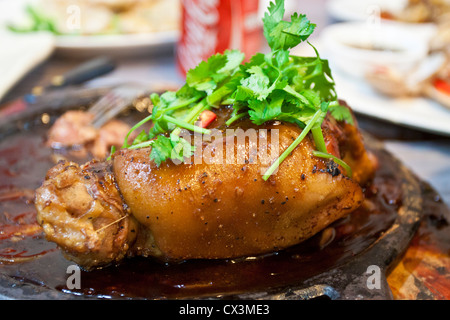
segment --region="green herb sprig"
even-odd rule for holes
[[[242,118],[249,118],[256,126],[274,120],[298,124],[303,130],[298,137],[269,168],[263,176],[264,181],[268,179],[281,163],[310,132],[321,157],[328,157],[321,125],[328,112],[338,120],[344,120],[352,124],[352,116],[348,109],[338,104],[334,80],[327,60],[322,59],[314,46],[307,40],[317,26],[309,21],[305,15],[294,13],[289,21],[282,20],[285,14],[284,0],[277,0],[270,4],[263,18],[264,35],[271,49],[267,54],[257,53],[244,63],[244,54],[237,50],[229,50],[212,56],[187,72],[185,85],[176,92],[169,91],[159,95],[155,94],[151,95],[153,106],[152,114],[133,127],[125,140],[123,148],[136,148],[152,146],[151,158],[159,165],[169,159],[179,159],[191,156],[194,149],[188,154],[181,154],[172,150],[180,150],[179,144],[186,145],[187,141],[178,136],[182,128],[201,133],[208,134],[209,130],[196,126],[195,122],[204,110],[219,108],[225,105],[233,107],[230,117],[225,123],[229,125]],[[289,54],[290,50],[303,42],[307,42],[315,51],[315,57],[302,57]],[[153,127],[148,132],[142,131],[130,146],[127,142],[130,134],[149,121],[153,121]]]
[[[60,35],[61,34],[58,30],[54,19],[45,14],[43,11],[32,5],[28,4],[25,8],[25,12],[27,16],[28,16],[30,20],[30,24],[27,26],[17,26],[12,24],[7,26],[9,30],[14,32],[21,33],[25,33],[41,31],[47,31],[52,33],[56,35]]]

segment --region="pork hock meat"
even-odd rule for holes
[[[137,255],[157,258],[166,261],[177,261],[185,259],[220,259],[262,254],[279,250],[302,242],[359,207],[364,197],[361,186],[371,179],[376,168],[376,159],[365,149],[362,137],[356,126],[327,117],[322,126],[328,151],[342,159],[352,167],[353,178],[346,177],[344,169],[331,160],[314,156],[312,152],[316,149],[312,138],[308,135],[280,165],[277,172],[265,182],[260,174],[267,166],[257,162],[253,163],[249,152],[251,141],[234,140],[234,154],[245,154],[245,163],[197,163],[193,161],[179,164],[167,160],[158,167],[149,157],[152,148],[118,150],[108,162],[91,161],[81,166],[71,162],[61,162],[50,169],[41,187],[37,189],[35,201],[39,221],[48,239],[58,244],[68,258],[86,268],[103,266]],[[244,121],[236,125],[245,125],[245,128],[253,127],[256,131],[279,129],[279,150],[285,150],[302,131],[297,125],[270,122],[258,127]],[[224,151],[227,138],[204,142],[200,150],[223,145]],[[270,163],[278,157],[268,151]],[[270,150],[272,145],[270,139],[266,146]]]

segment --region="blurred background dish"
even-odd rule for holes
[[[23,13],[21,17],[7,23],[11,30],[19,32],[42,31],[48,31],[58,35],[88,35],[152,33],[179,30],[180,21],[180,0],[23,0],[14,2]]]
[[[316,43],[323,57],[328,59],[332,68],[338,95],[349,103],[356,112],[368,116],[399,125],[450,136],[450,71],[450,27],[449,22],[450,2],[438,0],[433,1],[407,0],[388,1],[382,0],[328,0],[326,6],[329,18],[333,23],[324,28]]]
[[[398,14],[406,6],[407,0],[399,0],[395,1],[385,0],[360,0],[356,1],[352,0],[330,0],[326,2],[326,7],[328,14],[333,21],[366,21],[367,17],[373,14],[373,11],[381,12],[381,10]]]
[[[333,52],[326,49],[322,36],[311,43],[318,49],[321,54],[321,58],[328,59],[336,85],[336,90],[339,97],[347,102],[357,114],[366,116],[394,124],[440,135],[450,136],[450,111],[443,105],[439,102],[424,96],[391,96],[381,93],[362,76],[358,76],[352,75],[342,69],[343,62],[337,63],[337,58]],[[293,54],[313,56],[315,54],[312,49],[304,46],[300,49],[292,52]],[[352,62],[349,59],[346,66],[351,67]],[[401,90],[397,86],[393,90]],[[326,27],[323,32],[326,33]]]
[[[394,68],[402,72],[409,71],[423,59],[428,55],[428,48],[429,36],[424,31],[422,35],[418,35],[403,27],[391,25],[370,26],[369,24],[361,22],[346,22],[331,25],[323,30],[321,38],[323,43],[324,48],[327,52],[332,53],[332,58],[336,66],[344,72],[356,77],[365,77],[366,74],[382,66]],[[433,32],[431,28],[429,33]]]
[[[368,17],[377,17],[387,21],[411,24],[438,23],[447,21],[450,13],[450,6],[448,1],[444,0],[435,0],[431,1],[423,0],[360,0],[356,1],[352,0],[328,0],[326,5],[329,16],[335,21],[366,21]]]
[[[180,0],[23,0],[11,2],[3,0],[0,4],[0,8],[3,13],[0,17],[3,28],[15,33],[29,33],[37,31],[47,31],[55,36],[55,46],[58,52],[73,55],[88,54],[92,55],[107,52],[133,55],[165,50],[172,48],[178,39],[180,24]]]
[[[349,103],[355,112],[395,124],[446,136],[450,136],[450,113],[448,109],[439,102],[426,97],[400,97],[394,98],[381,94],[377,91],[368,83],[354,78],[350,78],[338,70],[334,70],[333,74],[336,84],[336,88],[338,95]]]

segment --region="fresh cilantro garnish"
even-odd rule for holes
[[[330,109],[331,116],[332,115],[336,120],[340,121],[344,121],[344,120],[351,124],[354,124],[352,115],[350,111],[347,107],[341,105],[337,105]]]
[[[186,77],[186,83],[189,87],[194,88],[200,91],[203,91],[209,94],[224,80],[233,74],[244,59],[244,54],[236,50],[227,51],[223,54],[217,54],[210,57],[207,61],[203,61],[195,68],[188,71]]]
[[[270,4],[263,18],[264,35],[272,51],[266,54],[257,53],[244,64],[244,54],[237,50],[227,50],[222,53],[217,53],[187,72],[185,85],[176,92],[169,91],[159,95],[154,93],[150,97],[154,106],[151,114],[133,127],[124,142],[123,148],[138,148],[152,146],[150,157],[158,165],[169,159],[182,161],[191,156],[194,149],[189,147],[189,142],[179,137],[181,129],[207,134],[210,130],[194,125],[204,110],[218,108],[223,105],[231,106],[233,111],[226,122],[227,126],[244,117],[248,118],[257,126],[269,121],[277,120],[296,124],[304,130],[272,165],[263,176],[266,181],[280,164],[310,132],[317,148],[317,156],[333,158],[327,153],[321,125],[328,112],[339,121],[353,122],[352,115],[346,107],[339,105],[330,68],[327,60],[322,59],[314,46],[306,41],[316,27],[304,15],[293,13],[288,21],[283,20],[285,14],[284,0],[277,0]],[[302,57],[291,55],[289,50],[303,42],[307,42],[315,51],[315,57]],[[130,134],[150,120],[154,125],[148,132],[142,131],[129,146],[127,142]]]
[[[284,0],[278,0],[274,3],[270,3],[268,10],[265,14],[263,20],[264,34],[272,51],[281,50],[287,50],[297,46],[299,44],[307,39],[314,31],[315,25],[310,23],[310,22],[305,15],[299,15],[295,12],[291,17],[291,22],[283,21],[285,13],[284,4]]]
[[[155,162],[159,166],[160,164],[168,159],[177,160],[183,162],[185,157],[190,157],[195,150],[194,146],[193,146],[186,140],[182,138],[175,134],[170,134],[169,138],[160,134],[155,140],[152,140],[153,143],[151,144],[152,148],[150,156]],[[185,153],[187,149],[187,155]]]

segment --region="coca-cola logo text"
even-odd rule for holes
[[[193,68],[206,56],[210,56],[214,53],[217,43],[217,34],[218,30],[216,26],[219,20],[219,12],[218,8],[219,0],[183,0],[183,6],[184,24],[183,39],[178,46],[178,58],[186,70]]]

